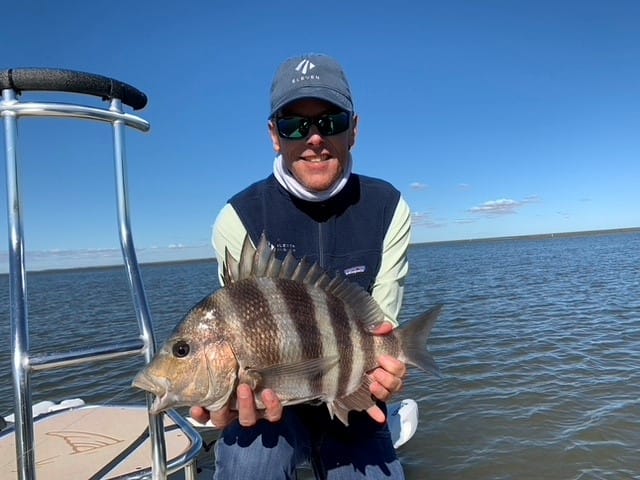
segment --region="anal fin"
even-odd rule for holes
[[[371,379],[366,375],[364,375],[362,384],[352,393],[343,397],[335,399],[333,402],[326,404],[332,417],[334,414],[344,425],[349,426],[348,415],[350,410],[361,411],[365,410],[376,404],[370,392]]]

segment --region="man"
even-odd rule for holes
[[[329,56],[315,54],[287,60],[276,73],[271,90],[271,112],[268,126],[276,154],[272,175],[232,197],[220,212],[215,222],[212,241],[219,265],[223,263],[225,248],[237,259],[247,232],[255,246],[263,231],[280,257],[291,249],[296,257],[319,263],[329,273],[340,272],[369,291],[381,307],[388,320],[376,333],[387,334],[396,326],[408,267],[406,255],[410,236],[410,211],[399,192],[385,181],[352,174],[351,148],[355,145],[358,125],[349,85],[341,66]],[[325,406],[300,405],[283,408],[274,392],[266,389],[262,394],[265,411],[256,411],[252,390],[245,384],[237,388],[238,411],[226,409],[210,413],[212,422],[224,431],[216,445],[216,479],[250,479],[295,478],[296,465],[309,460],[318,478],[341,479],[372,478],[404,478],[385,423],[384,403],[401,388],[406,369],[404,364],[393,358],[384,356],[378,359],[380,367],[372,372],[371,392],[379,403],[365,412],[351,412],[349,428],[330,418]],[[199,407],[192,407],[190,416],[205,423],[210,414]]]

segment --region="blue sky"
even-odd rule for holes
[[[515,1],[507,0],[352,2],[329,0],[321,4],[281,2],[147,1],[109,3],[27,0],[3,12],[1,68],[40,66],[73,69],[111,76],[136,86],[150,97],[149,107],[138,113],[152,124],[150,133],[127,132],[134,242],[143,261],[212,256],[208,238],[217,212],[232,194],[270,173],[273,154],[266,127],[270,82],[279,63],[291,56],[309,52],[329,53],[342,63],[352,84],[361,131],[354,151],[355,171],[387,179],[400,189],[414,212],[413,242],[423,242],[640,226],[640,2],[633,0],[605,1]],[[107,125],[73,121],[25,119],[20,124],[27,267],[33,269],[109,263],[118,245],[113,197],[111,133]],[[7,271],[7,240],[0,242],[0,271]],[[3,167],[1,209],[6,212],[5,172]],[[0,226],[0,237],[7,239],[6,219]],[[70,101],[54,95],[44,99]],[[44,97],[24,94],[23,100]]]

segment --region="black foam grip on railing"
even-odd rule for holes
[[[145,94],[134,87],[125,83],[111,78],[89,73],[62,69],[36,68],[19,68],[0,71],[0,89],[12,89],[18,92],[27,91],[56,91],[87,94],[100,97],[104,99],[117,99],[136,110],[144,108],[148,102]]]

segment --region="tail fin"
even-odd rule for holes
[[[426,344],[427,339],[442,309],[442,305],[437,305],[426,312],[408,321],[402,322],[396,330],[401,343],[401,347],[405,362],[431,373],[439,377],[441,376],[440,371],[430,353],[427,351]]]

